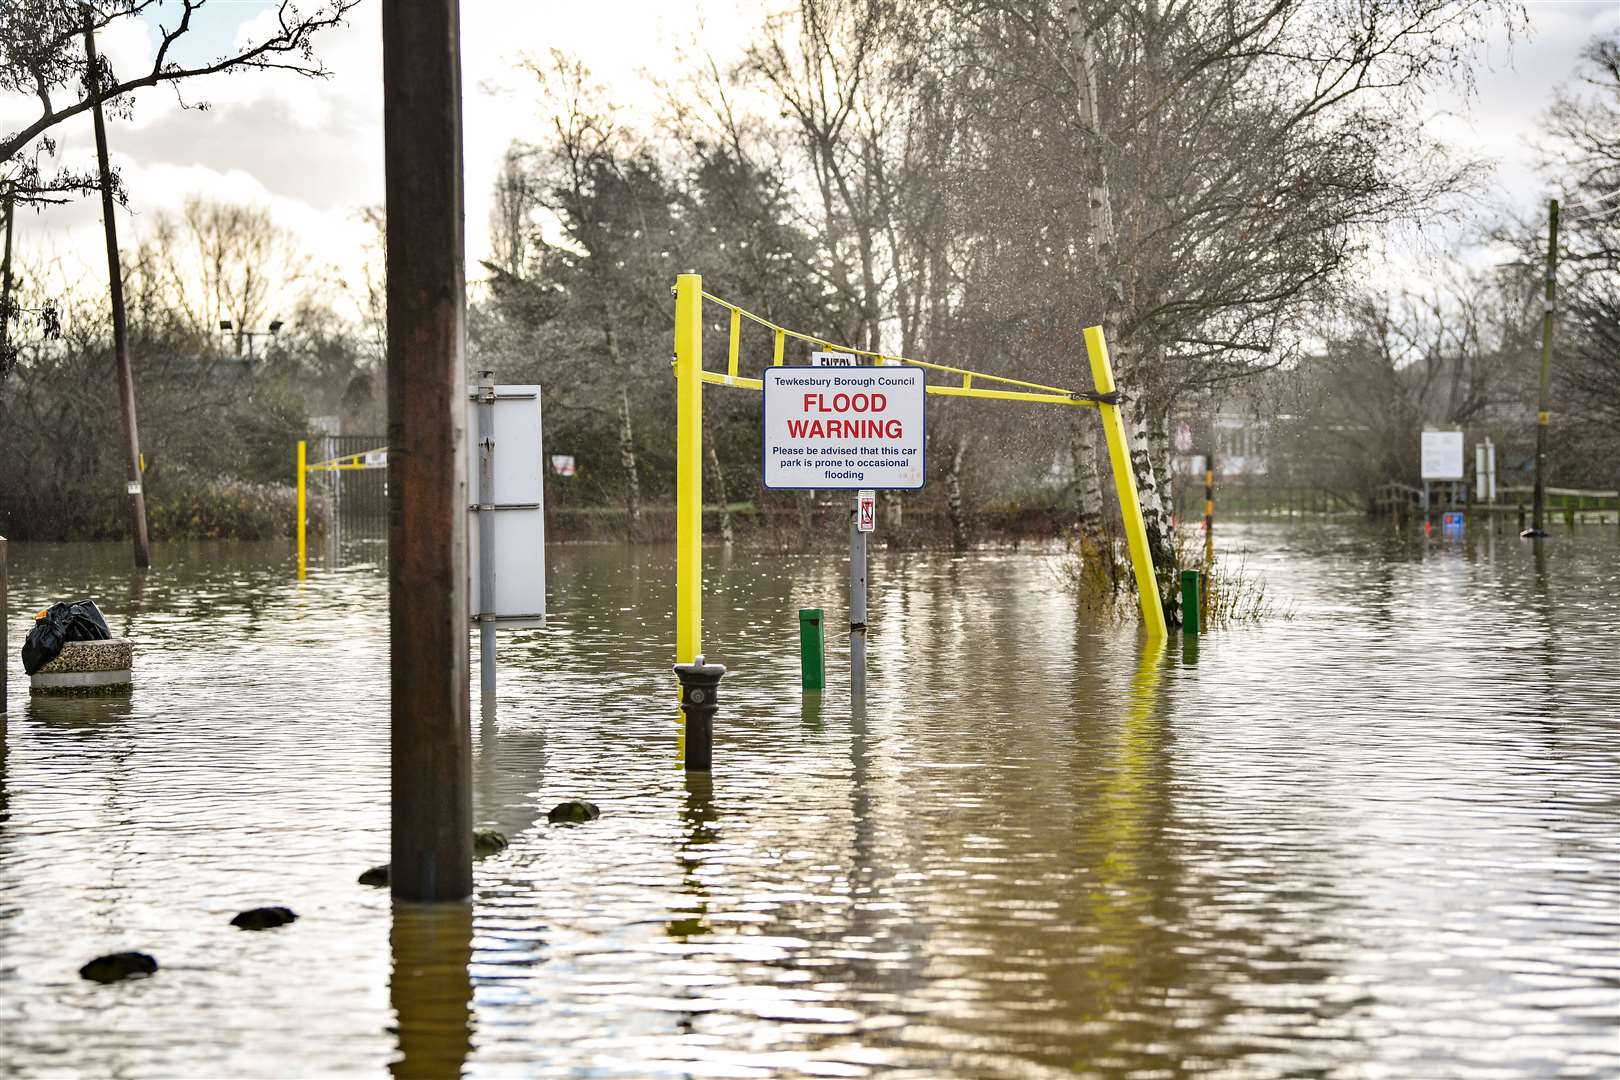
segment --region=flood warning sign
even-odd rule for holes
[[[886,367],[836,368],[775,367],[765,370],[763,385],[763,482],[767,489],[921,489],[925,475],[925,388],[923,368]]]

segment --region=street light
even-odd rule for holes
[[[271,321],[266,330],[235,329],[231,319],[220,319],[219,324],[220,333],[234,333],[237,341],[237,350],[239,355],[241,346],[241,340],[246,337],[248,344],[248,363],[251,370],[253,360],[253,338],[261,336],[276,336],[285,324],[282,320],[276,319]]]

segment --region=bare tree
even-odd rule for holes
[[[270,320],[295,308],[312,279],[312,263],[291,232],[273,221],[266,207],[207,199],[193,195],[185,200],[179,215],[161,214],[126,266],[138,319],[180,319],[198,340],[212,340],[223,320],[230,320],[237,334],[236,347],[241,350],[241,331],[264,329]]]
[[[1167,416],[1178,397],[1295,360],[1317,314],[1343,290],[1370,237],[1383,226],[1437,212],[1474,174],[1470,162],[1453,160],[1424,132],[1421,95],[1460,66],[1489,19],[1517,9],[1485,0],[1369,0],[1349,7],[1298,0],[995,0],[974,4],[940,0],[908,41],[908,58],[938,73],[941,90],[964,102],[950,172],[953,243],[965,294],[984,301],[960,317],[982,319],[1008,337],[1041,342],[1045,356],[1030,361],[1030,370],[1052,381],[1074,376],[1052,358],[1075,356],[1079,323],[1105,325],[1137,438],[1133,464],[1158,565],[1174,570],[1168,515],[1156,489],[1169,477]],[[1083,468],[1079,485],[1083,515],[1096,512]]]
[[[494,199],[490,214],[491,244],[490,267],[500,272],[521,276],[525,276],[530,253],[535,247],[535,225],[530,216],[540,203],[540,194],[531,171],[525,165],[525,153],[518,145],[507,148],[494,189]]]
[[[1585,47],[1579,80],[1558,90],[1544,118],[1543,171],[1556,188],[1565,192],[1560,261],[1560,309],[1555,355],[1559,411],[1571,424],[1561,424],[1560,441],[1569,444],[1559,468],[1563,474],[1614,487],[1620,479],[1615,463],[1620,460],[1620,275],[1620,34],[1596,37]],[[1529,262],[1540,265],[1545,258],[1545,229],[1539,221],[1518,223],[1507,238],[1515,240]]]
[[[0,136],[0,184],[22,201],[52,201],[93,188],[95,175],[60,172],[46,176],[40,163],[54,153],[53,128],[89,110],[95,100],[82,51],[85,6],[94,31],[156,16],[158,38],[151,65],[136,73],[116,72],[103,56],[96,76],[105,108],[116,115],[130,115],[133,92],[163,84],[174,84],[211,75],[246,70],[282,70],[313,78],[328,74],[312,49],[317,33],[340,24],[359,0],[325,0],[306,12],[290,0],[279,0],[274,28],[260,40],[248,42],[202,62],[183,63],[174,58],[186,49],[181,43],[194,29],[194,20],[208,0],[180,0],[177,5],[163,6],[156,0],[99,0],[86,6],[77,0],[9,0],[0,6],[0,92],[37,102],[30,120]],[[192,102],[186,107],[207,108],[205,103]]]

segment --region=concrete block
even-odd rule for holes
[[[125,639],[115,639],[100,641],[76,641],[67,643],[60,654],[31,677],[31,692],[35,694],[87,694],[117,692],[128,689],[132,683],[133,643]]]

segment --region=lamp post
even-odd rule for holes
[[[242,338],[246,338],[248,343],[248,366],[251,371],[254,359],[253,344],[254,338],[264,336],[274,337],[285,324],[280,320],[272,320],[265,330],[234,329],[233,320],[223,319],[219,321],[219,329],[222,334],[234,334],[237,344],[237,352],[240,356]]]
[[[1544,472],[1550,416],[1549,401],[1550,370],[1556,306],[1556,278],[1558,251],[1559,202],[1554,199],[1549,201],[1548,236],[1544,282],[1541,357],[1537,422],[1532,526],[1520,536],[1539,539],[1547,535],[1544,524],[1545,484]]]

